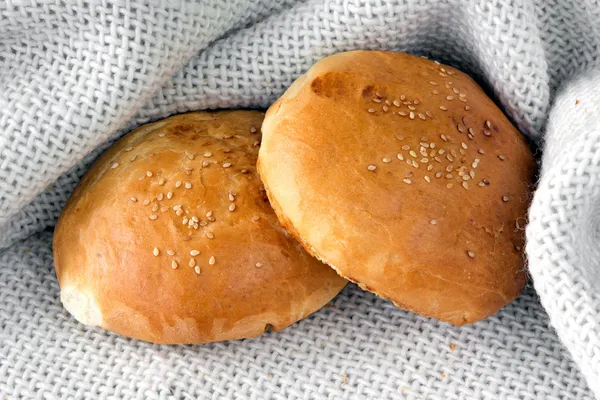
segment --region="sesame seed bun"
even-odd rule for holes
[[[313,258],[282,228],[269,204],[255,168],[263,113],[254,110],[210,113],[193,113],[172,117],[137,129],[111,147],[89,171],[71,197],[58,222],[54,237],[54,259],[61,290],[61,300],[68,311],[82,323],[102,327],[122,335],[157,343],[202,343],[258,336],[269,328],[278,331],[316,311],[334,297],[347,282],[325,265]]]
[[[331,266],[342,276],[406,309],[458,325],[474,322],[494,313],[518,296],[525,284],[522,229],[529,201],[529,188],[534,174],[534,159],[523,137],[473,80],[455,69],[421,58],[401,53],[366,51],[352,51],[325,58],[300,77],[268,111],[265,118],[258,167],[272,204],[282,223],[311,253]]]

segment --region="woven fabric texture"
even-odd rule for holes
[[[245,398],[590,399],[600,394],[600,216],[600,0],[212,0],[196,1],[13,0],[0,4],[0,398]],[[250,340],[202,346],[153,346],[81,326],[62,309],[52,267],[50,230],[74,186],[98,154],[134,126],[179,112],[217,108],[268,107],[293,81],[319,59],[332,53],[359,48],[405,51],[433,58],[468,72],[486,89],[523,133],[539,144],[543,154],[539,187],[535,193],[527,229],[527,252],[533,287],[495,316],[468,327],[456,328],[403,311],[351,285],[326,308],[281,333]]]

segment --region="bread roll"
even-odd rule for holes
[[[316,311],[334,297],[345,286],[345,281],[329,268],[307,254],[298,243],[283,230],[269,204],[255,169],[263,114],[252,110],[209,113],[194,113],[176,116],[137,129],[111,147],[85,176],[71,197],[58,222],[54,238],[55,266],[61,288],[61,300],[68,311],[83,324],[99,326],[122,335],[157,343],[201,343],[258,336],[269,328],[278,331]]]
[[[297,80],[266,113],[258,167],[272,204],[282,223],[311,253],[331,266],[342,276],[406,309],[458,325],[474,322],[494,313],[518,296],[526,282],[523,255],[523,229],[534,170],[534,159],[523,137],[474,81],[456,69],[403,53],[367,51],[353,51],[324,58]]]

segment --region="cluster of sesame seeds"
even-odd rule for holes
[[[404,94],[395,99],[391,100],[379,92],[376,92],[374,97],[372,98],[372,102],[376,104],[376,107],[371,106],[367,108],[367,112],[373,114],[378,112],[387,113],[391,115],[397,115],[403,117],[407,117],[411,120],[417,120],[415,119],[425,120],[433,118],[433,114],[428,110],[419,109],[418,105],[422,102],[417,98],[410,100]]]
[[[156,187],[165,188],[156,193],[150,194],[145,198],[141,196],[132,196],[126,197],[131,204],[139,204],[148,207],[148,220],[155,221],[163,218],[162,213],[168,216],[171,212],[180,218],[181,225],[187,230],[184,241],[189,241],[197,230],[203,240],[215,240],[214,230],[209,225],[217,221],[217,214],[212,210],[205,210],[205,219],[198,215],[194,215],[193,208],[187,206],[181,197],[181,189],[190,190],[194,187],[196,179],[194,170],[199,170],[202,174],[202,169],[213,165],[228,169],[235,173],[233,162],[228,156],[234,149],[226,148],[221,150],[224,156],[220,161],[217,155],[210,151],[206,151],[197,153],[186,151],[182,154],[183,162],[181,167],[184,173],[192,178],[176,180],[162,175],[162,171],[152,170],[145,170],[138,180],[144,180]],[[150,251],[154,257],[160,258],[164,257],[169,259],[169,265],[174,270],[186,263],[199,275],[201,271],[198,258],[200,251],[195,249],[189,250],[189,259],[185,259],[185,254],[179,254],[173,249],[164,249],[157,247],[151,247]],[[232,190],[223,192],[229,202],[225,211],[231,213],[235,212],[239,208],[237,191]],[[134,162],[139,156],[135,154],[114,161],[108,166],[114,170],[120,167],[123,159]],[[255,148],[260,145],[260,137],[255,137],[246,144]],[[221,139],[228,139],[235,138],[247,140],[249,136],[239,135],[224,135]],[[207,255],[207,265],[217,265],[217,258],[213,255]],[[259,133],[259,129],[253,126],[248,129],[251,134]],[[127,146],[121,154],[133,151],[134,146]],[[243,168],[240,172],[245,175],[250,172],[248,168]],[[256,215],[250,218],[254,223],[261,218]],[[149,153],[141,157],[147,158],[155,153]],[[192,168],[201,164],[203,168]],[[158,137],[164,137],[165,133],[161,133]],[[196,165],[185,165],[188,163],[195,163]]]
[[[395,165],[406,163],[410,167],[404,175],[399,177],[405,185],[426,184],[432,183],[436,179],[446,179],[444,186],[448,189],[469,191],[490,186],[489,178],[481,175],[481,163],[492,162],[494,156],[485,159],[481,157],[487,152],[480,146],[490,139],[496,129],[490,120],[478,120],[472,114],[465,114],[453,127],[431,139],[422,136],[418,144],[410,142],[400,135],[395,135],[399,149],[383,155],[377,160],[368,160],[366,169],[378,176],[380,169],[386,173]],[[435,101],[441,103],[436,117],[441,117],[450,110],[460,110],[469,111],[473,108],[468,103],[467,94],[449,78],[453,73],[450,69],[439,67],[439,75],[445,79],[430,81],[432,95],[439,96]],[[424,103],[418,99],[408,102],[405,96],[395,99],[386,100],[386,96],[376,92],[367,111],[372,114],[397,114],[410,120],[433,118],[434,114],[430,110],[423,111]],[[464,253],[471,258],[475,258],[475,252],[467,249]],[[501,196],[502,203],[510,202],[510,195]],[[495,154],[498,160],[505,161],[506,157],[502,154]],[[438,225],[438,218],[429,220],[430,225]],[[414,173],[421,173],[422,180],[417,180]],[[516,227],[520,227],[517,220]]]

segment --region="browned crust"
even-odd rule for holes
[[[263,113],[252,111],[183,114],[136,129],[109,149],[89,171],[73,194],[59,219],[54,236],[55,265],[61,288],[73,288],[89,297],[100,309],[102,320],[99,325],[119,334],[157,343],[199,343],[253,337],[271,328],[276,332],[316,311],[334,297],[346,283],[329,268],[308,255],[282,228],[268,203],[255,167]],[[182,225],[182,218],[196,216],[200,223],[197,227]],[[187,263],[193,258],[200,269],[200,275]],[[172,207],[179,204],[186,213],[179,215]],[[154,246],[159,249],[159,256],[153,254]],[[190,250],[198,250],[200,254],[192,256]],[[172,269],[173,260],[178,264],[177,269]],[[214,222],[206,216],[211,211]],[[204,152],[212,153],[210,157],[203,157]],[[259,130],[252,134],[251,126]],[[152,203],[143,206],[147,198]],[[234,201],[228,196],[235,192]],[[192,183],[186,190],[185,182]]]
[[[452,68],[401,53],[355,51],[336,55],[319,62],[290,88],[268,111],[263,126],[264,137],[259,156],[259,172],[268,190],[270,201],[282,223],[312,254],[335,268],[339,274],[365,288],[391,300],[400,307],[459,325],[485,318],[518,296],[525,284],[522,231],[515,228],[515,221],[523,222],[526,215],[534,169],[533,157],[523,137],[471,78]],[[404,94],[408,100],[419,99],[414,120],[391,112],[408,107],[388,104],[388,111],[383,110],[384,100],[394,101]],[[457,152],[452,161],[430,162],[432,148],[427,148],[427,158],[420,154],[423,136],[438,149]],[[463,179],[453,170],[451,179],[447,179],[446,163],[475,173],[463,189]],[[396,158],[398,153],[422,163],[422,168],[415,168]],[[417,152],[417,158],[402,149],[406,145]],[[479,188],[483,178],[492,183]],[[437,171],[444,171],[440,178],[434,178]],[[375,171],[367,170],[368,165],[376,165]],[[443,132],[448,141],[440,139]]]

